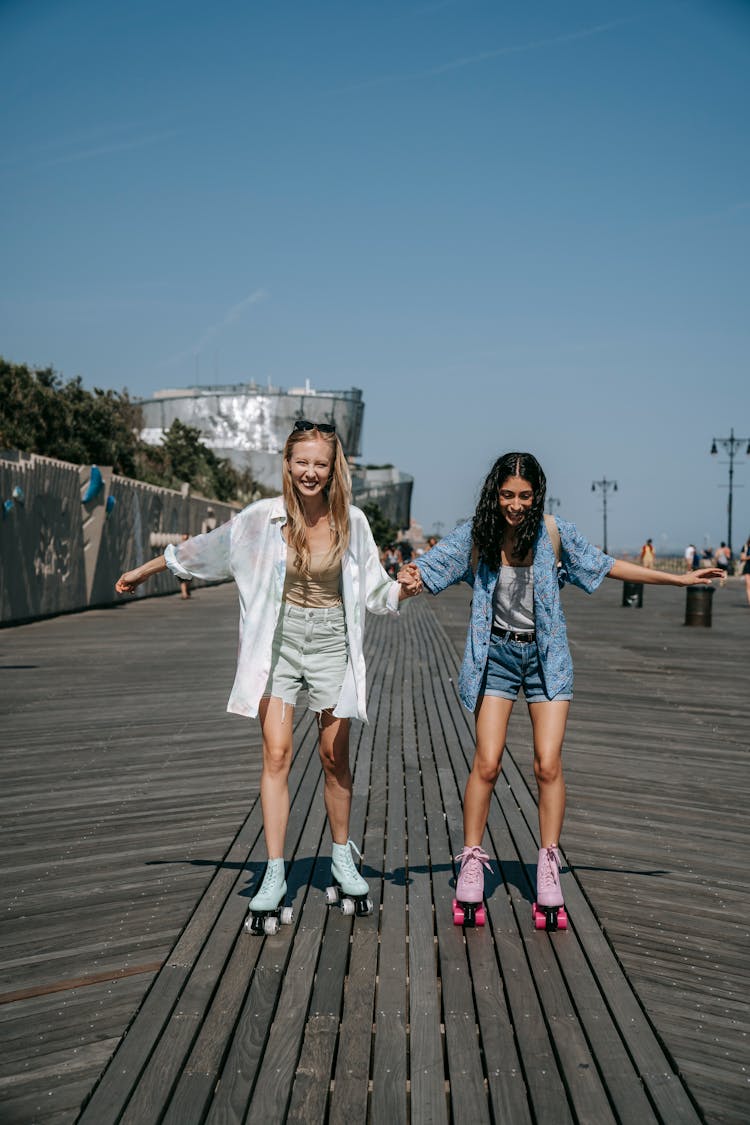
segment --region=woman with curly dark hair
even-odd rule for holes
[[[558,588],[567,581],[591,594],[605,577],[641,583],[678,585],[707,584],[722,573],[713,567],[676,575],[616,559],[589,543],[571,523],[544,515],[546,480],[539,462],[530,453],[510,452],[497,459],[485,481],[474,517],[451,532],[415,563],[426,588],[434,594],[463,579],[473,587],[471,618],[459,681],[462,703],[476,715],[476,752],[464,796],[464,847],[461,853],[453,920],[458,924],[483,924],[483,868],[490,865],[482,845],[493,789],[499,774],[509,718],[520,688],[527,701],[533,730],[535,775],[537,780],[540,842],[537,873],[537,894],[532,915],[537,928],[553,929],[567,925],[559,877],[561,861],[558,847],[565,807],[562,750],[573,685],[573,671]]]

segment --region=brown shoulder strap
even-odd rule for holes
[[[560,533],[555,518],[551,515],[544,515],[544,520],[553,548],[557,563],[559,564],[561,560],[561,542]]]
[[[478,570],[479,558],[478,548],[475,543],[472,543],[471,562],[471,566],[475,578]]]

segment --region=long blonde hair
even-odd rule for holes
[[[348,548],[350,535],[349,508],[351,501],[351,479],[349,469],[340,441],[335,433],[324,433],[315,428],[307,430],[294,430],[287,439],[283,451],[282,471],[283,497],[288,517],[287,530],[287,543],[295,552],[295,565],[302,574],[310,576],[310,553],[307,541],[307,531],[302,503],[293,483],[289,462],[295,445],[301,442],[319,439],[325,442],[333,454],[331,472],[324,491],[329,511],[329,519],[333,541],[327,557],[333,561],[340,559]]]

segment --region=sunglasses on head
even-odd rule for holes
[[[333,434],[337,431],[334,423],[319,423],[301,419],[294,422],[293,432],[302,431],[317,430],[322,433],[328,433]]]

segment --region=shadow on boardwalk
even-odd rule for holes
[[[473,751],[471,722],[456,700],[456,643],[466,623],[466,599],[461,591],[410,605],[397,622],[371,618],[369,632],[370,725],[353,729],[353,839],[363,848],[376,914],[353,921],[323,903],[330,853],[313,721],[298,711],[287,854],[295,922],[272,938],[254,939],[242,931],[247,901],[264,858],[257,788],[257,725],[223,715],[235,634],[235,596],[231,587],[203,591],[189,604],[170,598],[4,632],[2,673],[13,687],[4,727],[11,740],[2,761],[4,882],[10,891],[3,931],[3,1002],[0,1006],[2,1121],[46,1123],[304,1121],[688,1122],[745,1120],[746,928],[735,920],[745,901],[739,858],[730,857],[714,879],[718,853],[740,839],[747,700],[745,670],[723,677],[724,702],[698,697],[694,630],[680,630],[678,591],[658,591],[644,614],[617,608],[614,582],[594,599],[569,602],[579,692],[567,749],[571,810],[564,840],[571,869],[563,878],[572,927],[553,936],[532,931],[529,917],[537,832],[526,718],[515,719],[485,841],[496,873],[488,885],[488,926],[464,932],[452,924],[453,855],[460,849],[460,798]],[[725,630],[700,631],[708,659],[742,627],[728,617]],[[199,651],[217,658],[191,681]],[[706,784],[694,779],[707,752],[712,762]]]

